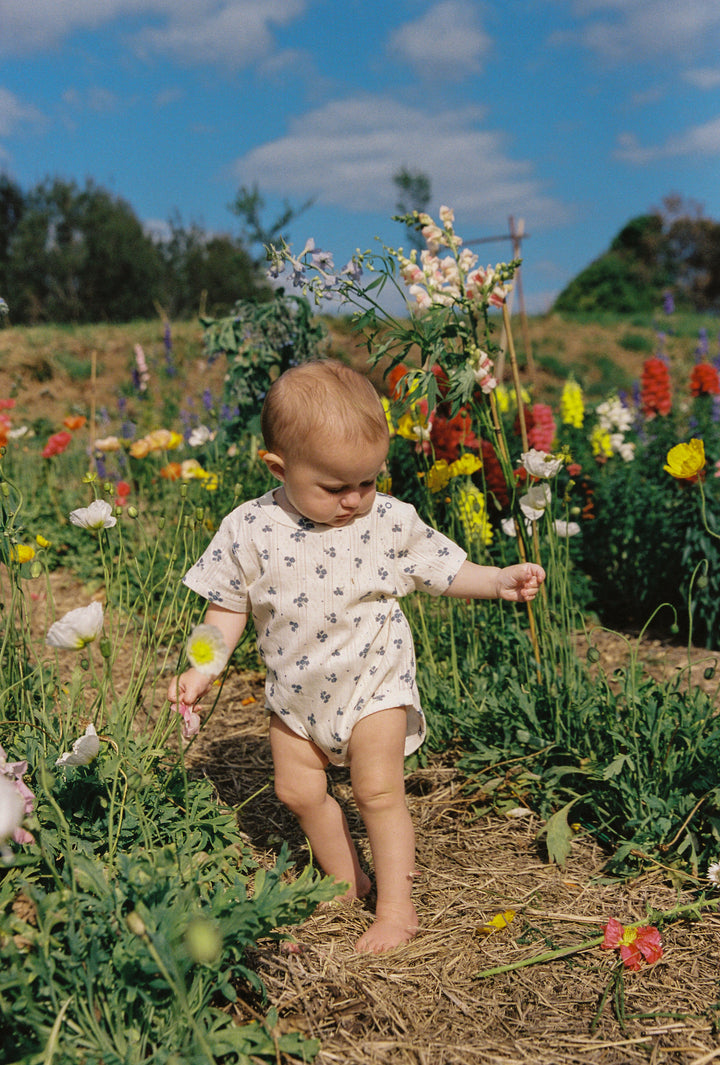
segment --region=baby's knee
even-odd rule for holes
[[[355,784],[353,788],[353,796],[360,812],[380,813],[392,810],[405,805],[405,797],[404,784],[395,782],[370,781]]]
[[[326,793],[326,787],[320,789],[315,784],[311,785],[305,780],[292,775],[275,777],[274,789],[277,800],[296,815],[301,815],[318,803],[322,801]]]

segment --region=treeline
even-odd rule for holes
[[[720,223],[705,216],[700,205],[675,195],[666,197],[661,208],[630,220],[615,237],[607,251],[573,279],[556,300],[554,309],[564,313],[592,313],[604,311],[619,313],[652,312],[671,297],[676,309],[703,313],[720,311]]]
[[[196,225],[184,226],[178,218],[171,219],[162,237],[146,232],[129,204],[89,181],[81,188],[72,182],[52,178],[25,192],[8,178],[0,174],[0,296],[9,304],[11,320],[14,324],[116,322],[155,316],[159,307],[173,319],[196,316],[202,301],[210,314],[227,313],[239,299],[267,299],[269,291],[260,263],[254,260],[241,238],[225,234],[209,235]],[[259,195],[240,190],[235,211],[240,214],[249,197]]]

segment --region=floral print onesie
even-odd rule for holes
[[[410,629],[396,599],[418,589],[437,596],[446,592],[467,554],[447,537],[423,523],[411,505],[379,493],[370,512],[341,527],[331,527],[285,511],[270,493],[241,505],[225,518],[207,549],[185,576],[184,583],[209,601],[230,610],[253,614],[259,650],[266,666],[266,706],[299,735],[313,741],[335,765],[345,765],[349,738],[357,720],[382,709],[405,705],[407,712],[406,755],[417,749],[425,737],[425,724],[415,679],[415,657]]]

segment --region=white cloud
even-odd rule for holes
[[[684,80],[702,90],[711,90],[720,86],[720,67],[703,67],[701,68],[693,68],[684,72],[683,76]]]
[[[162,52],[188,63],[219,63],[238,68],[262,58],[274,49],[273,27],[285,25],[305,12],[307,0],[210,0],[31,0],[0,0],[0,23],[2,27],[0,53],[32,53],[54,48],[76,30],[94,30],[126,17],[138,18],[147,22],[128,43],[143,54]]]
[[[390,98],[368,95],[330,103],[295,120],[285,136],[254,149],[235,162],[234,177],[244,184],[258,183],[264,191],[302,198],[314,197],[319,203],[359,211],[394,213],[397,193],[392,178],[402,166],[426,173],[431,179],[433,204],[447,203],[475,224],[504,225],[508,214],[522,216],[533,224],[558,224],[568,216],[562,204],[546,195],[529,162],[513,160],[506,152],[503,134],[481,128],[482,108],[469,106],[434,114],[403,105]]]
[[[0,87],[0,136],[6,137],[15,132],[18,127],[30,123],[35,124],[42,121],[42,115],[34,106],[24,103],[11,91]]]
[[[668,56],[678,60],[697,61],[698,52],[716,53],[720,47],[720,4],[715,0],[683,0],[682,4],[674,0],[573,0],[572,11],[584,23],[570,33],[570,37],[601,57],[616,62],[645,60],[660,56]]]
[[[482,61],[490,47],[491,41],[480,25],[476,6],[466,0],[441,0],[421,17],[400,27],[391,34],[389,49],[408,62],[422,79],[447,78],[451,80],[458,80],[470,74],[476,74],[482,69]]]
[[[646,165],[662,159],[720,155],[720,116],[710,121],[687,129],[684,133],[670,137],[662,144],[643,148],[633,133],[624,133],[619,136],[615,157],[623,161],[638,165]]]

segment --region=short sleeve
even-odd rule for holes
[[[395,548],[398,583],[404,595],[416,590],[421,590],[433,595],[444,595],[467,557],[466,551],[442,533],[423,522],[411,506],[405,504],[399,546]]]
[[[188,570],[182,580],[185,585],[211,602],[230,610],[244,613],[250,610],[247,580],[239,561],[240,549],[238,524],[234,512],[224,519],[207,548],[193,566]]]

